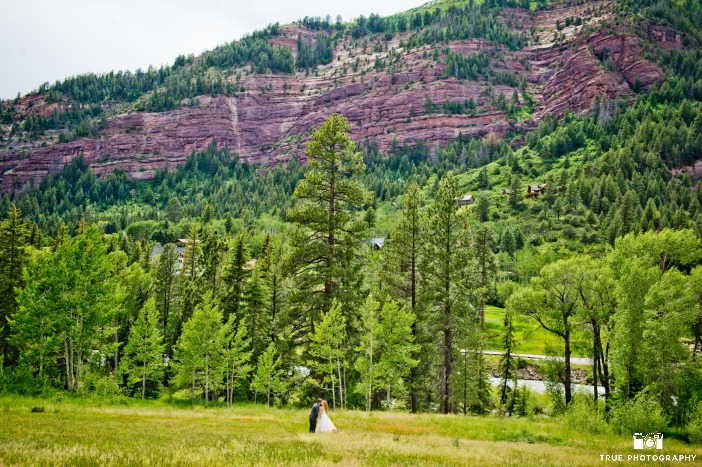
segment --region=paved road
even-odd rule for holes
[[[556,358],[562,360],[565,358],[563,357],[551,357],[544,355],[527,354],[513,353],[512,356],[520,357],[525,359],[540,360],[544,360],[552,358]],[[571,357],[571,364],[592,365],[592,359],[589,358]],[[484,354],[489,355],[501,355],[504,353],[497,351],[484,351]]]

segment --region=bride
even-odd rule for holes
[[[329,410],[327,401],[323,400],[320,406],[318,422],[314,433],[326,433],[338,431],[335,426],[330,419],[328,415]]]

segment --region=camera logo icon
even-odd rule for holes
[[[650,433],[646,434],[640,433],[634,433],[633,438],[633,444],[634,449],[640,450],[647,449],[652,449],[663,450],[663,433]]]

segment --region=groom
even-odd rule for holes
[[[319,412],[320,405],[323,399],[319,398],[318,398],[316,403],[312,406],[312,408],[311,412],[309,416],[310,427],[309,431],[310,433],[314,433],[316,428],[317,420]]]

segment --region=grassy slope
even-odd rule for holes
[[[157,401],[128,401],[126,406],[93,406],[84,400],[55,401],[6,396],[0,398],[0,464],[77,465],[325,465],[332,463],[348,465],[591,465],[600,462],[599,455],[606,453],[634,454],[629,436],[593,435],[570,429],[557,419],[528,420],[373,412],[335,411],[331,415],[340,432],[329,435],[311,435],[307,433],[307,410],[269,409],[259,406],[201,409],[180,408]],[[666,454],[691,454],[700,452],[676,440],[666,440]],[[33,406],[44,406],[44,413],[30,413]]]
[[[514,322],[515,330],[515,338],[517,345],[515,351],[517,353],[534,354],[545,355],[545,344],[549,343],[553,345],[559,350],[562,346],[561,341],[556,337],[539,326],[535,321],[525,317],[516,317]],[[502,340],[505,328],[504,323],[505,309],[487,305],[486,308],[486,327],[485,334],[488,350],[493,350],[498,351],[502,350]],[[582,356],[575,352],[573,356]]]

